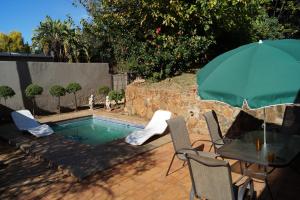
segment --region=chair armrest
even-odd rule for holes
[[[187,153],[191,153],[197,155],[206,156],[204,157],[214,158],[218,157],[218,155],[214,153],[208,152],[198,151],[195,149],[183,148],[179,150],[175,153],[179,154],[183,154],[186,155]]]
[[[241,200],[243,200],[245,195],[246,190],[248,193],[248,197],[249,195],[251,200],[252,198],[254,193],[254,189],[253,180],[251,178],[247,178],[243,184],[239,186],[238,193],[238,198],[236,199]]]

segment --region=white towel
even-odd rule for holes
[[[37,127],[31,128],[27,130],[29,132],[35,136],[38,137],[46,136],[50,135],[54,132],[53,129],[46,124],[42,124],[44,125],[41,125]]]

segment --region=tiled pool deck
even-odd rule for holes
[[[101,171],[79,182],[71,176],[65,174],[60,170],[48,167],[46,162],[39,161],[31,156],[26,156],[20,151],[8,146],[1,142],[0,145],[0,160],[6,164],[6,167],[0,167],[0,199],[145,199],[188,199],[189,192],[191,184],[187,167],[181,168],[182,163],[176,159],[172,168],[173,173],[166,177],[165,174],[173,152],[172,143],[168,143],[150,151],[138,155],[128,160],[107,170]],[[272,174],[270,180],[273,193],[276,199],[297,199],[300,188],[300,178],[299,174],[289,168],[275,170]],[[90,113],[88,110],[83,112],[64,114],[39,119],[44,122],[61,120],[66,119],[71,116],[74,117],[84,116]],[[146,123],[141,119],[119,114],[108,113],[95,111],[95,113],[106,116],[115,117],[133,122]],[[255,188],[259,196],[262,192],[265,200],[269,197],[264,189],[264,183],[258,180],[255,184]],[[200,139],[208,139],[207,136],[191,135],[191,140]],[[239,174],[233,173],[233,179],[237,178]],[[208,150],[210,144],[205,144],[205,150]],[[75,156],[72,160],[76,164]],[[230,161],[232,165],[235,162]]]

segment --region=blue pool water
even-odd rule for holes
[[[127,135],[136,130],[139,130],[143,128],[143,126],[131,124],[125,122],[99,117],[87,117],[68,121],[60,122],[56,124],[52,127],[56,134],[60,134],[64,136],[68,139],[82,143],[91,145],[95,145],[108,143],[112,141],[126,137]]]

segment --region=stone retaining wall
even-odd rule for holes
[[[236,119],[240,112],[240,109],[231,107],[231,106],[218,102],[202,101],[197,94],[196,85],[190,87],[183,91],[179,89],[175,89],[154,87],[150,87],[146,84],[140,83],[141,84],[134,83],[127,86],[126,91],[126,102],[125,111],[130,115],[137,115],[145,118],[150,119],[155,111],[159,109],[170,110],[173,114],[174,117],[179,115],[184,116],[187,122],[187,126],[190,133],[208,134],[206,123],[203,116],[204,113],[211,110],[215,110],[218,116],[219,121],[223,133],[226,133]],[[272,108],[268,108],[267,122],[279,123],[280,122],[284,108],[280,107],[276,107]],[[245,118],[244,122],[239,124],[239,128],[244,128],[247,124],[247,119],[249,122],[249,127],[252,116],[263,119],[263,109],[255,111],[246,111],[249,117]],[[257,122],[256,127],[257,129]]]

